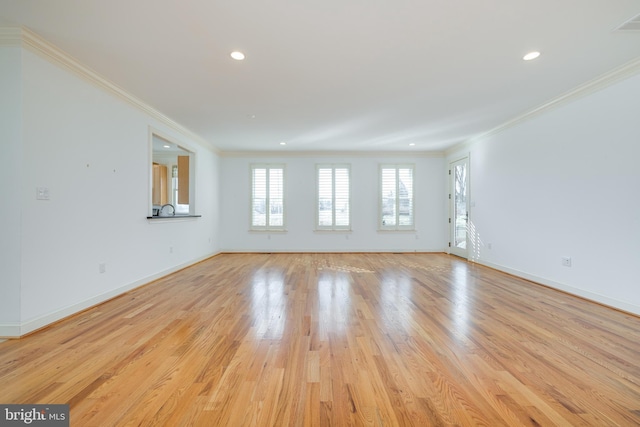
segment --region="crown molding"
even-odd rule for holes
[[[0,46],[19,46],[25,48],[50,62],[63,68],[99,88],[126,102],[175,131],[216,152],[218,150],[211,143],[163,114],[138,98],[132,95],[117,85],[81,63],[70,55],[41,37],[29,29],[23,28],[0,28]]]
[[[405,158],[409,157],[428,158],[441,158],[445,156],[444,152],[418,151],[414,152],[406,151],[279,151],[276,150],[272,151],[221,151],[221,157],[252,158],[252,157],[267,158],[311,158],[343,158],[347,157],[366,158],[374,158],[379,157],[396,158],[400,157]]]
[[[480,141],[488,138],[540,115],[594,93],[623,80],[640,73],[640,57],[631,61],[577,87],[563,94],[508,121],[483,133],[468,139],[446,150],[444,155],[449,156],[457,152],[468,148]]]

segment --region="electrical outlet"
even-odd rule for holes
[[[170,246],[169,249],[169,253],[173,253],[173,246]]]
[[[487,243],[487,247],[490,251],[492,248],[492,243]]]
[[[101,274],[106,272],[106,263],[100,263],[99,266],[99,273],[101,273]]]
[[[572,261],[571,257],[562,257],[562,265],[567,267],[571,267],[572,265]]]

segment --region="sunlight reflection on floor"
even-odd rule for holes
[[[453,278],[452,282],[453,288],[453,296],[454,314],[453,319],[456,333],[466,337],[468,331],[469,313],[469,298],[467,284],[468,286],[467,268],[458,267],[453,269]]]
[[[286,324],[286,300],[284,292],[284,277],[281,272],[275,271],[267,271],[259,270],[254,275],[251,288],[251,297],[253,322],[256,334],[264,338],[273,339],[277,339],[281,338],[284,332]]]

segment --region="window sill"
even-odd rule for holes
[[[170,220],[168,221],[183,219],[188,219],[199,218],[203,215],[178,214],[170,216],[146,216],[147,220],[151,221],[155,221]]]
[[[286,233],[289,231],[286,229],[249,229],[249,232],[254,233]]]

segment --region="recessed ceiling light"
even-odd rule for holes
[[[409,143],[409,146],[414,146],[417,144],[413,143]]]
[[[529,61],[537,58],[540,56],[540,52],[536,51],[532,51],[523,56],[522,60]]]
[[[286,142],[280,142],[280,145],[284,146],[285,144],[286,146]]]
[[[245,55],[241,52],[239,51],[235,51],[230,54],[230,55],[233,59],[238,60],[243,60],[245,59]]]
[[[171,146],[169,145],[163,145],[164,148],[171,148]]]

